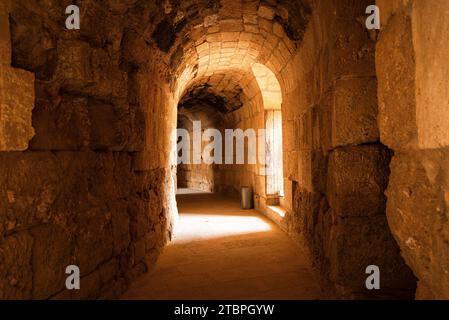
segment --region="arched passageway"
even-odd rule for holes
[[[448,298],[447,167],[447,65],[443,62],[448,48],[436,35],[448,30],[448,21],[440,13],[449,10],[446,0],[411,0],[406,3],[377,0],[382,13],[382,29],[368,31],[365,24],[367,1],[295,0],[175,0],[79,1],[82,28],[70,31],[64,27],[65,7],[58,1],[2,0],[0,6],[0,299],[35,299],[118,298],[144,273],[155,271],[156,262],[174,236],[173,227],[186,221],[178,215],[176,196],[177,185],[235,197],[242,186],[252,187],[255,210],[275,223],[277,227],[259,217],[276,231],[278,227],[306,251],[325,297],[358,299],[371,298]],[[259,143],[255,156],[262,162],[240,164],[212,163],[177,164],[176,127],[193,134],[198,119],[209,134],[220,134],[227,129],[273,129]],[[65,288],[66,266],[77,265],[81,271],[82,290],[70,291]],[[381,290],[368,290],[365,282],[367,266],[378,266],[382,274]],[[274,230],[276,241],[284,242],[284,236]],[[242,158],[252,156],[248,146]]]

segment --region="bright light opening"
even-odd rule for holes
[[[194,241],[200,241],[228,237],[237,236],[254,233],[267,232],[272,229],[271,225],[259,217],[255,216],[232,215],[200,214],[185,213],[183,212],[178,222],[174,243],[186,243]]]
[[[283,164],[282,122],[282,115],[281,111],[282,101],[282,95],[279,82],[273,72],[267,67],[261,64],[255,64],[252,69],[262,94],[265,112],[265,126],[267,130],[266,143],[266,162],[269,166],[266,178],[266,196],[283,197],[284,193]]]

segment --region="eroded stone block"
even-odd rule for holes
[[[329,71],[332,79],[336,80],[343,76],[357,75],[360,76],[376,76],[374,59],[375,55],[375,41],[370,38],[368,33],[364,24],[354,20],[349,20],[336,18],[332,27],[331,44],[329,53],[330,63]]]
[[[416,281],[411,270],[407,267],[400,255],[399,247],[390,233],[387,221],[384,215],[361,218],[357,217],[341,218],[337,218],[332,225],[330,245],[331,246],[330,255],[331,266],[330,275],[331,279],[343,290],[356,291],[369,293],[365,286],[365,281],[367,277],[366,268],[370,265],[375,265],[379,267],[381,271],[381,290],[398,289],[409,289]],[[413,295],[413,290],[409,292]],[[378,295],[383,292],[377,292]]]
[[[16,69],[0,64],[0,151],[22,151],[28,149],[28,143],[34,134],[34,130],[32,126],[32,111],[34,107],[34,75],[24,70]]]
[[[418,151],[408,153],[397,153],[392,161],[390,183],[386,193],[388,198],[387,207],[387,215],[391,229],[401,248],[404,258],[420,280],[418,294],[418,298],[425,299],[436,297],[440,299],[449,298],[449,264],[447,252],[449,251],[449,225],[446,218],[449,199],[449,188],[447,177],[449,165],[449,150],[445,149],[438,150]]]
[[[327,193],[330,205],[339,217],[384,215],[386,199],[384,193],[388,183],[389,165],[391,155],[389,151],[381,145],[373,145],[371,146],[365,146],[342,148],[338,148],[331,153],[329,160],[328,172]]]
[[[32,259],[33,238],[26,232],[21,232],[10,236],[0,242],[0,299],[30,299],[33,284]]]
[[[333,109],[332,116],[332,148],[343,146],[354,145],[376,142],[379,138],[379,133],[377,121],[378,112],[376,91],[378,82],[374,79],[362,79],[338,80],[335,85],[332,104]]]
[[[53,225],[45,225],[31,229],[31,233],[34,239],[33,254],[33,299],[47,299],[53,294],[64,289],[66,277],[65,271],[66,267],[74,263],[72,259],[73,247],[73,243],[64,228]]]
[[[415,66],[415,59],[412,39],[411,18],[404,14],[399,14],[393,16],[389,21],[388,25],[383,29],[377,44],[376,57],[376,64],[378,83],[379,115],[379,125],[381,142],[395,150],[402,150],[407,149],[416,145],[417,133],[416,117]]]

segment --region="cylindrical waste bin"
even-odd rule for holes
[[[253,208],[252,193],[252,189],[249,187],[242,187],[241,190],[241,203],[242,209],[247,210],[251,209]]]

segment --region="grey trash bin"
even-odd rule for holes
[[[242,209],[247,210],[252,209],[253,207],[252,195],[252,191],[250,187],[242,187],[241,192],[241,203]]]

